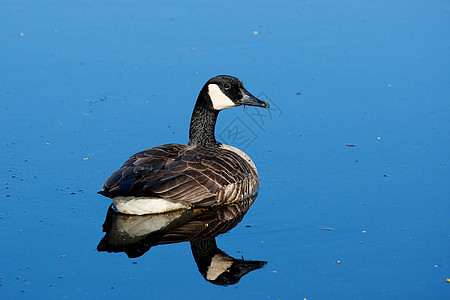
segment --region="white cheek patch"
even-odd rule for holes
[[[228,97],[222,92],[218,85],[214,84],[209,84],[208,87],[208,93],[211,99],[213,106],[215,110],[221,110],[232,107],[236,106],[236,104]]]
[[[223,255],[224,254],[216,254],[212,259],[212,260],[206,274],[206,279],[209,280],[216,280],[220,275],[226,271],[231,267],[233,263],[233,259],[231,257]]]

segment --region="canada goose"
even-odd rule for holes
[[[193,257],[202,276],[208,281],[217,285],[229,285],[237,283],[242,277],[252,271],[260,268],[268,263],[264,261],[258,261],[235,258],[228,255],[217,246],[215,237],[232,229],[241,221],[248,210],[257,197],[257,192],[241,201],[208,209],[181,210],[159,214],[135,215],[127,215],[118,213],[112,204],[108,210],[103,227],[105,235],[98,244],[97,250],[101,252],[124,252],[129,258],[135,258],[143,255],[153,247],[158,245],[185,242],[190,242]]]
[[[99,243],[97,247],[97,251],[116,252],[124,252],[131,258],[139,257],[148,251],[152,247],[164,244],[170,244],[184,242],[196,242],[213,239],[217,236],[228,232],[240,223],[256,198],[258,194],[256,193],[241,201],[226,205],[222,205],[209,209],[178,210],[159,214],[133,215],[128,215],[117,212],[113,204],[108,209],[105,220],[102,227],[105,235]],[[205,253],[206,249],[203,254],[199,253],[202,257]]]
[[[139,215],[164,212],[195,207],[207,207],[239,201],[255,193],[259,186],[257,169],[251,159],[242,151],[236,148],[217,142],[215,138],[215,126],[218,114],[221,110],[235,106],[246,105],[268,108],[269,104],[256,98],[246,90],[240,80],[231,76],[222,75],[214,77],[207,81],[200,92],[191,117],[188,145],[176,144],[167,144],[148,149],[131,156],[120,169],[109,176],[99,193],[107,197],[111,198],[117,210],[122,213]]]

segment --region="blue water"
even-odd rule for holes
[[[450,62],[449,55],[450,3],[446,1],[266,1],[262,2],[218,1],[19,1],[3,0],[0,11],[0,100],[2,144],[0,228],[0,299],[141,297],[216,299],[450,299],[450,217],[449,152],[450,142]],[[219,140],[245,149],[259,169],[261,187],[258,198],[240,223],[229,232],[216,237],[217,246],[232,257],[268,262],[265,266],[244,276],[237,284],[225,287],[206,282],[198,270],[188,242],[156,246],[139,258],[130,259],[126,254],[99,252],[95,249],[104,235],[102,227],[110,201],[96,194],[109,174],[117,169],[132,153],[169,142],[186,143],[191,112],[199,90],[209,78],[220,73],[239,77],[250,92],[273,104],[270,111],[236,108],[221,112],[216,132]]]

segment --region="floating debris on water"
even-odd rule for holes
[[[320,229],[330,231],[336,230],[333,228],[323,226],[319,226]]]

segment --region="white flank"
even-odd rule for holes
[[[211,99],[213,106],[215,110],[221,110],[232,107],[236,106],[236,104],[228,97],[222,92],[218,85],[214,84],[209,84],[208,87],[208,93]]]
[[[143,236],[160,230],[168,226],[172,222],[179,217],[185,212],[180,210],[169,214],[161,214],[145,216],[127,216],[122,218],[118,218],[115,225],[119,231],[124,232],[129,236],[133,238]]]
[[[131,196],[125,197],[119,196],[112,199],[113,202],[117,210],[122,213],[135,215],[139,215],[159,213],[189,208],[190,204],[186,202],[181,202],[168,200],[160,198],[137,197]]]
[[[206,279],[209,280],[215,280],[230,267],[233,263],[233,258],[226,256],[222,254],[216,254],[212,259],[209,267],[208,268],[206,275]]]

